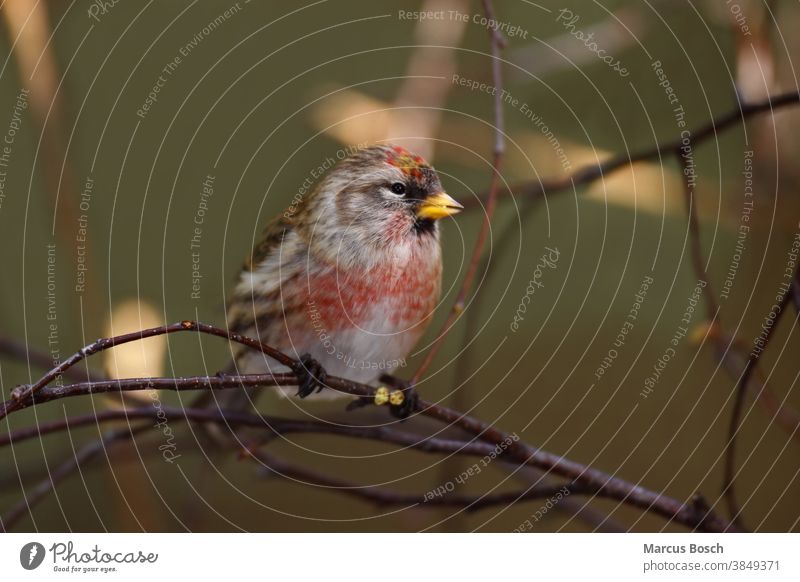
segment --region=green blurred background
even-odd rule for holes
[[[345,146],[390,138],[430,156],[452,196],[469,202],[488,188],[492,139],[492,96],[452,83],[452,75],[491,83],[487,30],[471,18],[482,11],[479,2],[319,2],[302,6],[275,2],[121,2],[102,9],[88,2],[5,2],[0,40],[5,56],[0,83],[0,132],[11,119],[21,87],[32,89],[14,141],[0,216],[3,255],[0,313],[1,335],[66,356],[96,337],[189,318],[223,325],[225,293],[264,223],[286,207],[310,172]],[[724,363],[705,337],[705,311],[699,307],[675,355],[647,399],[639,394],[677,329],[697,280],[692,268],[680,168],[673,157],[637,164],[587,186],[552,193],[531,208],[520,189],[501,204],[493,221],[488,272],[479,279],[479,298],[455,327],[420,391],[426,398],[459,407],[533,444],[683,500],[699,492],[717,503],[733,387],[743,362],[735,347]],[[745,101],[796,88],[791,60],[798,54],[799,6],[789,2],[772,2],[776,23],[761,2],[739,2],[751,34],[745,35],[723,3],[560,2],[496,1],[497,18],[526,32],[509,36],[504,73],[508,93],[538,115],[566,154],[564,165],[543,129],[512,104],[505,105],[508,150],[502,177],[511,184],[558,176],[618,153],[634,152],[680,135],[672,107],[651,65],[660,60],[691,128]],[[165,464],[157,449],[162,437],[155,429],[137,435],[134,446],[113,447],[73,474],[16,526],[23,530],[196,531],[511,531],[542,506],[536,501],[466,513],[449,508],[381,508],[342,494],[265,474],[234,451],[214,450],[183,423],[172,423],[181,461]],[[736,334],[746,354],[774,300],[798,226],[796,113],[786,109],[774,117],[760,116],[695,147],[702,246],[725,333]],[[800,448],[794,435],[748,397],[739,450],[738,492],[748,526],[767,531],[800,530]],[[460,475],[475,459],[451,459],[360,441],[310,435],[268,445],[280,457],[350,481],[421,494]],[[117,376],[213,374],[227,362],[228,348],[221,340],[178,335],[110,356],[96,356],[91,366]],[[0,449],[0,514],[106,427],[88,427]],[[402,374],[410,377],[454,298],[483,217],[478,205],[444,226],[445,297],[429,334]],[[761,360],[772,393],[788,407],[799,406],[794,312],[790,312]],[[385,410],[343,413],[341,403],[294,403],[264,395],[261,410],[298,418],[313,415],[353,423],[384,422]],[[61,401],[14,414],[1,430],[122,405],[118,397],[96,397]],[[718,299],[735,253],[744,199],[745,151],[753,150],[755,204],[744,252],[727,299]],[[604,527],[640,530],[683,529],[613,501],[592,499],[589,507],[609,515]],[[497,462],[458,488],[459,493],[518,490],[532,479]],[[654,279],[628,340],[600,381],[594,375],[625,321],[644,276]],[[535,531],[588,531],[599,525],[570,515],[584,501],[574,498],[536,523]],[[560,250],[557,268],[546,270],[516,334],[509,327],[546,246]],[[631,72],[625,78],[604,63],[557,19],[563,7],[580,17],[574,23]],[[43,369],[4,355],[0,378],[5,399],[15,385],[36,380]],[[193,258],[190,244],[207,176],[214,175],[214,191],[203,214],[199,254]],[[470,18],[424,22],[401,18],[398,10],[454,10]],[[80,228],[86,223],[85,289],[76,293]],[[146,115],[136,115],[161,74],[166,80]],[[55,244],[54,296],[48,298],[48,244]],[[192,298],[192,271],[202,274],[199,298]],[[187,396],[164,393],[163,403],[186,404]],[[79,206],[88,179],[93,185],[88,206]],[[171,74],[162,71],[183,50],[186,54]],[[414,419],[402,428],[425,431],[431,427]],[[466,333],[472,344],[456,363]],[[57,344],[47,344],[55,320]]]

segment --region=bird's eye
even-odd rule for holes
[[[406,188],[404,184],[399,182],[398,182],[391,184],[391,190],[394,194],[401,195],[405,193],[406,192]]]

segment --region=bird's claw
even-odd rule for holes
[[[299,380],[297,396],[301,398],[305,398],[315,392],[319,392],[326,387],[325,383],[327,375],[322,365],[309,354],[305,354],[300,359],[293,370]]]
[[[405,419],[418,409],[418,394],[411,383],[395,379],[395,384],[398,388],[390,393],[389,405],[391,414],[399,419]]]
[[[380,381],[394,388],[389,397],[390,411],[395,418],[405,419],[418,409],[418,404],[419,398],[412,383],[389,374],[385,374],[380,377]]]
[[[353,411],[371,405],[379,406],[388,404],[392,415],[400,419],[405,419],[418,409],[418,396],[411,383],[390,375],[382,375],[379,380],[386,385],[380,385],[375,391],[373,395],[367,396],[360,396],[348,403],[346,411]]]

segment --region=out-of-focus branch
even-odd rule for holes
[[[505,129],[502,98],[503,91],[501,50],[505,45],[505,39],[499,30],[489,28],[489,33],[492,57],[492,73],[494,88],[494,137],[492,171],[488,196],[486,201],[484,219],[473,249],[472,255],[454,303],[444,324],[412,379],[412,386],[420,381],[438,354],[449,332],[465,308],[467,297],[472,288],[491,228],[491,223],[500,189],[502,160],[505,150]],[[495,21],[493,6],[491,0],[483,0],[484,13],[490,21]]]
[[[23,517],[30,512],[32,507],[47,496],[60,483],[80,467],[115,443],[131,438],[135,434],[151,427],[149,423],[110,431],[99,440],[86,444],[75,452],[73,456],[49,473],[48,477],[39,482],[31,491],[23,495],[23,499],[4,515],[0,519],[0,531],[6,532]]]
[[[70,137],[66,121],[66,106],[61,76],[52,40],[53,30],[50,15],[51,3],[31,0],[5,0],[0,15],[13,42],[11,53],[17,64],[21,84],[28,93],[26,99],[30,104],[30,114],[38,134],[36,147],[52,213],[52,231],[70,252],[73,264],[78,262],[78,251],[74,242],[79,219],[82,213],[80,209],[80,186],[68,154]],[[95,320],[94,309],[84,312],[83,324],[92,334],[99,333],[100,322]],[[95,304],[98,298],[93,278],[85,287],[85,304]],[[90,272],[94,271],[93,248],[88,244],[80,258]],[[77,299],[72,308],[77,312]]]
[[[695,276],[706,282],[703,290],[708,326],[721,328],[719,317],[719,305],[706,269],[702,251],[699,222],[697,216],[694,183],[695,173],[693,167],[694,146],[690,144],[683,144],[673,152],[682,167],[684,178],[683,182],[691,249],[691,259]],[[745,528],[741,515],[741,509],[736,501],[735,488],[735,477],[736,437],[738,433],[749,381],[757,366],[757,362],[760,352],[752,351],[743,370],[734,387],[734,405],[729,426],[726,447],[722,491],[733,523],[740,528]],[[766,348],[781,316],[792,299],[798,280],[796,272],[795,278],[787,288],[779,305],[774,321],[763,339],[762,351]],[[729,357],[728,352],[734,342],[724,345],[723,334],[718,332],[710,334],[711,341],[715,341],[719,348],[723,361]],[[778,401],[769,393],[767,383],[763,382],[758,393],[753,396],[755,400],[763,399],[768,402]],[[791,412],[779,406],[777,411],[785,417]]]
[[[586,166],[563,178],[522,183],[513,186],[503,193],[514,192],[520,194],[524,204],[522,211],[527,214],[543,194],[560,192],[590,183],[618,170],[642,161],[675,155],[685,171],[690,161],[681,155],[684,144],[682,138],[676,138],[630,154],[613,157],[599,164]],[[791,91],[747,104],[717,117],[689,132],[692,137],[692,145],[696,146],[724,131],[745,122],[748,118],[767,112],[773,113],[777,110],[800,103],[800,91]],[[737,383],[734,407],[729,430],[723,491],[732,515],[738,516],[740,512],[736,505],[733,483],[735,471],[735,442],[748,383],[757,361],[751,357],[743,374]],[[711,325],[718,325],[719,307],[715,297],[703,262],[699,228],[692,192],[684,179],[684,186],[689,222],[692,263],[695,273],[707,283],[704,292],[708,320]],[[800,284],[795,283],[790,287],[785,300],[792,300],[800,311]],[[786,419],[786,426],[791,426],[792,413],[780,407],[781,417]],[[759,396],[772,399],[765,382],[759,391]],[[508,229],[501,244],[510,240],[510,229]],[[716,334],[718,346],[725,334]]]
[[[375,503],[381,506],[398,505],[407,507],[446,506],[463,507],[467,511],[475,511],[489,507],[552,497],[565,489],[571,493],[578,494],[594,493],[587,486],[572,483],[565,485],[543,485],[525,490],[478,496],[462,495],[457,494],[438,496],[401,493],[378,487],[359,487],[347,481],[283,461],[277,457],[260,450],[248,450],[247,454],[257,461],[271,472],[307,485],[321,487]]]
[[[734,388],[734,405],[729,424],[726,447],[722,491],[727,503],[732,520],[737,525],[741,524],[741,510],[738,505],[735,494],[736,454],[737,436],[740,428],[745,398],[748,388],[748,384],[756,368],[760,355],[767,347],[784,313],[792,300],[796,288],[800,283],[800,268],[795,271],[793,280],[784,293],[772,320],[772,324],[763,335],[760,349],[751,351],[746,364],[737,383]],[[767,386],[764,382],[762,389]]]
[[[679,149],[675,151],[675,155],[682,167],[684,176],[683,182],[684,198],[688,220],[690,251],[692,264],[695,275],[706,283],[703,290],[707,319],[710,325],[718,324],[719,306],[713,291],[713,286],[706,269],[703,257],[699,223],[697,215],[697,202],[695,198],[695,190],[693,183],[696,175],[693,166],[693,161],[694,152],[693,147],[690,143],[686,152]]]
[[[215,423],[233,427],[247,427],[263,429],[268,438],[296,433],[309,434],[326,434],[354,438],[370,439],[430,453],[489,456],[496,447],[477,440],[467,441],[424,436],[397,430],[387,426],[362,427],[316,421],[290,419],[264,416],[239,412],[214,410],[206,408],[185,408],[162,406],[157,410],[153,406],[101,411],[38,424],[34,426],[17,429],[0,436],[0,447],[18,443],[55,433],[90,426],[98,426],[108,423],[160,418],[178,422],[185,421],[197,424]],[[147,385],[137,382],[127,382],[123,380],[119,383],[122,391],[147,389]],[[236,387],[219,383],[204,387],[208,389],[219,390]],[[70,390],[72,396],[79,395],[78,386],[73,386]],[[202,389],[205,385],[198,381],[193,389]],[[248,386],[248,380],[243,380],[242,385]],[[169,387],[167,382],[159,388]],[[57,398],[68,397],[64,393]],[[95,393],[84,390],[83,394]],[[263,382],[255,385],[264,386]],[[47,392],[48,388],[39,393]]]
[[[68,418],[14,431],[0,438],[0,446],[23,441],[62,431],[112,422],[127,422],[145,419],[195,422],[199,424],[214,423],[240,427],[269,428],[269,439],[262,439],[261,444],[275,436],[296,433],[325,433],[348,437],[369,438],[408,447],[427,452],[469,454],[483,456],[491,454],[495,448],[485,443],[454,441],[437,438],[420,438],[416,435],[401,432],[385,427],[361,427],[330,424],[321,422],[268,418],[246,413],[213,411],[208,409],[186,409],[162,406],[157,412],[153,407],[122,410],[110,410]],[[573,494],[592,493],[583,486],[576,484],[538,486],[519,491],[479,496],[456,495],[438,496],[400,493],[376,487],[363,487],[282,461],[261,451],[247,449],[245,453],[259,460],[273,472],[302,481],[306,484],[339,489],[344,493],[382,505],[462,506],[467,511],[474,511],[496,505],[507,504],[551,497],[566,489]],[[7,531],[68,476],[108,447],[151,427],[149,422],[107,432],[104,437],[83,447],[36,486],[0,520],[0,530]]]
[[[603,497],[608,497],[654,513],[694,529],[713,531],[723,531],[731,529],[731,524],[696,504],[687,504],[608,474],[523,443],[513,436],[466,414],[419,399],[416,403],[417,413],[462,429],[499,450],[503,459],[536,467],[550,474],[568,479],[581,489]],[[199,322],[184,321],[178,323],[115,337],[100,339],[85,347],[61,364],[47,373],[36,384],[15,389],[13,398],[2,404],[3,416],[33,404],[83,390],[89,394],[99,385],[110,390],[113,385],[139,389],[179,386],[187,389],[191,384],[197,389],[218,382],[222,388],[228,382],[240,386],[248,380],[248,376],[199,377],[191,378],[133,379],[126,385],[124,380],[95,383],[89,382],[70,386],[50,388],[48,384],[89,355],[135,340],[183,331],[192,331],[221,337],[254,349],[293,369],[298,369],[298,361],[261,342]],[[331,388],[359,397],[374,398],[375,388],[333,376],[326,378],[326,384]],[[265,382],[273,384],[280,378],[288,384],[290,375],[266,375]],[[295,374],[293,385],[298,382]]]
[[[36,367],[48,370],[53,366],[53,360],[50,354],[44,351],[21,343],[9,337],[0,336],[0,354],[5,354],[17,360],[31,364]],[[87,371],[77,368],[71,368],[63,373],[64,377],[77,382],[89,380],[105,380],[105,375],[97,370],[89,370],[87,375]]]
[[[588,184],[636,163],[653,159],[660,159],[670,156],[683,145],[680,137],[628,154],[615,156],[603,162],[585,166],[562,178],[540,180],[536,182],[524,181],[499,190],[501,195],[513,193],[523,198],[537,198],[545,194],[550,194],[571,189],[575,187]],[[736,126],[751,117],[767,112],[771,112],[800,103],[800,91],[792,91],[770,97],[763,100],[747,104],[714,118],[707,123],[690,130],[693,144],[698,145],[724,131]],[[464,200],[465,207],[473,208],[478,206],[478,200],[473,198]],[[489,193],[483,195],[480,199],[488,199]]]

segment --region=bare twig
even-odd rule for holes
[[[172,421],[187,421],[262,428],[268,427],[272,436],[294,433],[327,433],[350,437],[371,438],[429,452],[457,453],[483,455],[491,454],[495,447],[481,442],[465,442],[434,438],[421,439],[416,435],[396,431],[386,427],[359,427],[328,424],[323,422],[265,418],[254,414],[231,412],[223,413],[206,409],[185,409],[161,406],[158,411],[151,407],[123,410],[109,410],[41,424],[36,427],[19,429],[0,439],[0,446],[66,430],[117,421],[162,418]],[[491,506],[551,497],[566,487],[572,494],[591,493],[584,486],[576,484],[558,485],[542,485],[524,490],[491,495],[473,496],[460,495],[432,496],[399,493],[376,487],[364,487],[286,463],[264,453],[248,449],[244,452],[259,459],[273,471],[303,481],[308,484],[340,489],[346,493],[382,505],[422,505],[463,507],[468,511],[476,511]],[[149,428],[152,424],[141,424],[107,432],[104,437],[83,447],[42,481],[0,520],[0,529],[7,531],[58,485],[75,471],[113,443],[117,443]]]
[[[724,490],[734,520],[733,524],[714,514],[700,496],[686,503],[518,441],[493,426],[454,410],[422,400],[417,402],[417,412],[451,426],[457,426],[478,438],[470,442],[418,436],[387,427],[348,427],[317,422],[272,418],[215,410],[163,407],[159,409],[171,419],[201,424],[212,423],[268,429],[268,438],[287,433],[322,433],[380,441],[431,452],[488,455],[507,442],[501,457],[507,462],[530,466],[567,480],[571,492],[611,498],[699,530],[731,531],[739,517],[734,495],[735,447],[747,384],[755,368],[758,354],[752,353],[736,387],[736,400],[729,433]],[[149,389],[184,390],[238,389],[245,386],[295,385],[298,379],[295,373],[246,376],[171,378],[137,378],[115,381],[86,381],[86,371],[79,373],[74,366],[91,355],[128,342],[176,332],[194,331],[228,339],[257,350],[295,371],[298,361],[259,341],[198,322],[186,321],[95,341],[49,371],[36,382],[13,390],[11,399],[0,405],[0,419],[27,407],[62,398],[99,393]],[[501,51],[506,41],[498,30],[490,30],[493,81],[496,88],[494,106],[495,128],[491,179],[485,203],[485,216],[455,302],[441,330],[411,382],[418,383],[439,353],[447,336],[465,308],[482,262],[500,192],[513,191],[524,194],[531,207],[542,195],[588,183],[640,161],[680,153],[681,139],[672,140],[629,155],[613,157],[600,164],[587,166],[566,177],[534,183],[527,182],[511,188],[501,187],[501,169],[504,153]],[[314,485],[337,488],[381,504],[409,505],[422,503],[418,495],[361,487],[293,465],[255,448],[246,452],[278,472]],[[31,491],[0,523],[0,529],[6,530],[68,475],[112,443],[129,438],[150,425],[144,424],[108,432],[102,439],[83,448]],[[0,446],[75,428],[124,420],[152,418],[156,413],[152,407],[104,411],[11,431],[0,439]],[[742,106],[691,131],[693,143],[698,144],[752,116],[800,102],[800,92],[791,92]],[[563,486],[545,484],[522,491],[477,497],[450,496],[429,504],[461,506],[470,509],[551,495]],[[686,190],[694,270],[708,283],[702,256],[697,217],[690,190]],[[328,387],[359,397],[373,397],[375,388],[342,378],[327,377]],[[0,350],[49,368],[48,356],[7,342],[0,342]],[[800,309],[800,285],[797,273],[763,343],[764,348],[790,299]],[[710,322],[716,319],[719,309],[709,285],[705,290]],[[49,385],[61,376],[74,378],[79,382],[65,387]],[[494,19],[492,0],[483,0],[483,9],[488,19]]]
[[[493,445],[476,440],[468,441],[422,436],[397,430],[387,426],[362,427],[322,422],[271,417],[232,411],[221,411],[204,408],[185,408],[162,406],[157,409],[153,407],[143,407],[115,410],[108,410],[61,419],[14,430],[0,437],[0,447],[18,443],[62,431],[108,423],[146,419],[162,418],[171,421],[187,421],[199,424],[213,423],[239,427],[248,427],[264,429],[270,437],[295,433],[312,434],[327,434],[354,438],[369,439],[415,449],[424,452],[432,453],[483,456],[489,455],[496,449]],[[121,382],[122,391],[147,389],[143,384]],[[226,386],[216,385],[207,389],[221,390]]]
[[[486,201],[484,218],[467,269],[455,301],[439,333],[411,381],[412,385],[418,384],[440,351],[449,332],[465,308],[467,297],[472,288],[491,228],[491,221],[495,210],[500,187],[502,162],[505,149],[505,135],[503,109],[502,61],[499,54],[505,45],[505,40],[499,31],[489,27],[489,32],[492,56],[492,73],[495,90],[494,95],[494,140],[492,170],[488,196]],[[491,0],[483,0],[484,13],[489,20],[494,21],[494,12]]]
[[[108,432],[103,438],[85,445],[70,458],[52,472],[28,493],[4,516],[0,520],[0,531],[6,532],[23,517],[30,512],[32,507],[46,497],[60,483],[80,467],[105,450],[114,443],[130,438],[135,434],[151,427],[150,423],[133,427],[129,427]]]
[[[571,493],[581,494],[594,493],[585,486],[572,483],[564,485],[546,485],[531,487],[526,490],[476,496],[453,494],[439,496],[402,493],[372,486],[363,487],[344,480],[286,462],[261,450],[249,450],[244,451],[273,473],[308,485],[330,489],[383,506],[398,505],[409,508],[417,506],[449,506],[462,507],[471,512],[497,505],[505,505],[532,500],[550,498],[566,488]]]
[[[13,339],[5,336],[0,336],[0,354],[4,354],[10,356],[14,359],[32,364],[37,367],[48,370],[53,366],[53,359],[46,351],[28,346]],[[64,377],[77,382],[90,380],[100,380],[105,379],[105,375],[96,370],[90,370],[87,378],[87,371],[73,368],[63,372]]]
[[[222,337],[247,346],[262,352],[282,364],[293,368],[298,363],[294,359],[267,345],[255,340],[199,322],[183,321],[170,325],[157,327],[112,337],[99,339],[86,346],[49,371],[33,385],[20,387],[12,392],[12,400],[6,402],[0,411],[0,419],[4,418],[11,412],[21,407],[21,403],[27,400],[42,388],[72,368],[87,357],[115,346],[152,337],[180,332],[194,331]]]
[[[520,441],[514,442],[512,436],[497,429],[479,420],[450,409],[420,400],[419,405],[421,413],[459,427],[497,445],[512,442],[505,452],[507,457],[521,463],[529,464],[550,473],[585,484],[595,489],[597,495],[615,499],[660,515],[672,521],[703,531],[731,531],[732,526],[709,509],[702,511],[695,505],[686,504],[600,471],[525,444]]]
[[[696,177],[693,166],[693,159],[694,153],[692,144],[690,143],[688,153],[679,149],[675,151],[675,155],[683,170],[684,177],[682,181],[684,190],[684,198],[687,212],[692,264],[696,276],[704,281],[703,293],[706,305],[707,320],[710,325],[718,324],[719,306],[713,291],[713,286],[706,269],[703,257],[699,223],[697,215],[697,202],[695,194],[694,181]]]
[[[756,368],[761,353],[767,348],[772,336],[793,296],[795,287],[800,283],[800,268],[795,271],[793,282],[787,288],[783,295],[771,324],[762,337],[761,349],[751,351],[746,364],[735,387],[735,399],[728,430],[722,489],[722,493],[725,498],[731,518],[734,524],[740,525],[742,521],[741,516],[741,510],[738,505],[735,493],[736,455],[737,436],[740,428],[745,398],[749,381]]]
[[[531,465],[565,478],[602,496],[609,497],[651,511],[692,528],[714,531],[729,529],[731,525],[710,512],[699,512],[697,508],[602,472],[514,440],[511,436],[483,422],[456,411],[419,399],[418,404],[419,413],[453,426],[457,426],[504,451],[504,458]],[[76,394],[82,390],[89,394],[99,386],[109,390],[123,386],[133,389],[149,389],[157,385],[163,388],[179,387],[185,389],[210,388],[216,382],[221,386],[242,385],[249,377],[195,377],[187,379],[133,379],[126,385],[124,380],[96,383],[87,383],[46,389],[46,384],[70,367],[86,356],[135,339],[182,331],[195,331],[226,338],[262,352],[293,368],[297,365],[295,360],[261,342],[199,322],[184,321],[179,323],[116,337],[97,340],[48,373],[34,385],[22,388],[14,399],[2,403],[5,414],[18,410],[31,403]],[[326,383],[329,387],[357,396],[374,396],[374,387],[335,377],[328,377]],[[263,382],[289,381],[290,375],[264,375]]]
[[[747,391],[752,399],[762,405],[764,411],[770,419],[774,419],[776,426],[780,427],[791,438],[800,443],[800,413],[787,402],[785,398],[781,399],[770,388],[769,383],[757,365],[748,379],[747,386]],[[706,337],[717,345],[721,357],[727,373],[739,383],[744,368],[747,364],[750,353],[750,349],[741,338],[722,333],[721,330],[715,330]]]
[[[614,156],[598,164],[587,165],[563,177],[532,182],[528,181],[513,184],[508,188],[501,189],[500,194],[518,193],[522,198],[538,198],[544,194],[550,194],[561,191],[570,190],[575,187],[588,184],[639,162],[670,156],[682,146],[682,139],[679,137],[632,153]],[[747,104],[712,119],[705,124],[691,130],[693,144],[699,145],[710,138],[714,137],[720,132],[731,128],[751,117],[800,103],[800,91],[792,91],[773,96],[763,100]],[[478,206],[478,199],[466,199],[463,206],[470,208]],[[490,192],[483,195],[480,199],[488,199]]]

